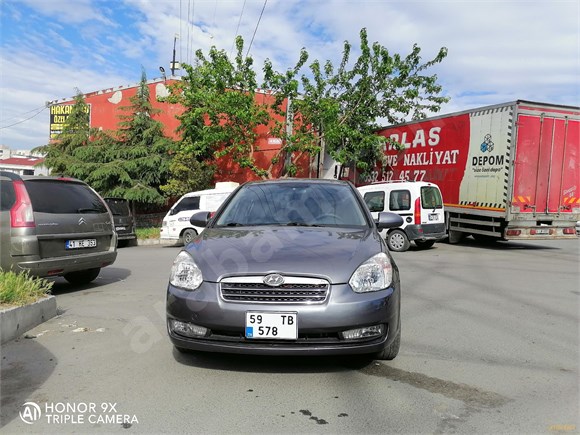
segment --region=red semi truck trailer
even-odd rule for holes
[[[390,142],[386,144],[384,161],[364,179],[351,172],[351,181],[358,185],[380,181],[405,180],[430,181],[440,186],[445,206],[447,231],[450,243],[458,243],[466,234],[479,238],[494,238],[508,240],[562,239],[576,238],[575,223],[580,220],[580,108],[525,101],[507,103],[489,106],[384,128],[377,133],[401,145],[404,149],[400,150]]]

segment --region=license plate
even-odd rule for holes
[[[545,235],[550,234],[550,230],[548,229],[536,229],[535,232],[536,235]]]
[[[293,312],[246,312],[246,319],[245,336],[249,339],[268,339],[297,340],[297,313]]]
[[[439,217],[439,215],[437,214],[429,214],[428,218],[430,222],[431,221],[437,221]]]
[[[119,226],[121,227],[116,227],[116,231],[119,231],[126,230],[126,227]]]
[[[89,248],[96,247],[97,243],[96,239],[83,239],[79,240],[67,240],[65,243],[65,248],[68,249],[76,249]]]

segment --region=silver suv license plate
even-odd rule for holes
[[[96,239],[83,239],[79,240],[67,240],[65,243],[65,248],[68,249],[76,249],[89,248],[96,247],[97,245]]]
[[[270,339],[293,340],[297,340],[297,313],[293,312],[246,312],[246,318],[245,337],[249,339]]]

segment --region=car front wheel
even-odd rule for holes
[[[410,246],[410,242],[407,236],[404,231],[397,229],[388,234],[387,239],[387,245],[391,251],[399,252],[403,252],[408,250]]]
[[[70,272],[62,276],[70,283],[76,285],[88,284],[89,283],[96,279],[100,272],[100,268],[94,268],[92,269],[85,270],[74,272]]]
[[[197,233],[195,230],[191,229],[186,229],[188,230],[185,230],[182,237],[183,243],[186,246],[193,241],[196,235],[197,237]]]
[[[401,335],[401,328],[399,327],[396,335],[394,340],[392,341],[390,345],[385,346],[382,351],[378,352],[375,356],[376,359],[381,360],[392,360],[398,355],[400,347]]]

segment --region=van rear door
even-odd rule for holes
[[[442,196],[438,187],[434,185],[429,185],[420,187],[420,201],[421,205],[420,210],[420,216],[421,224],[439,224],[444,223],[444,210]]]

